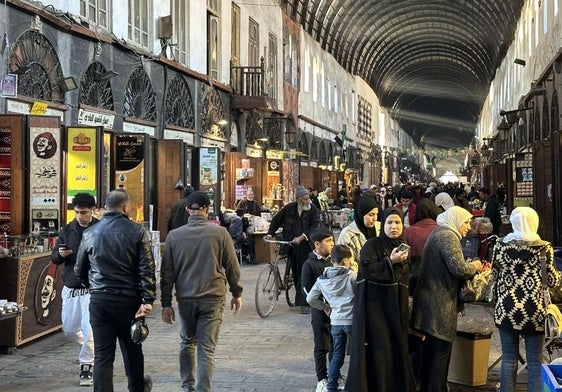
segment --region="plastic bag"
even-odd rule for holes
[[[472,279],[465,281],[461,287],[459,295],[459,299],[465,302],[489,302],[491,297],[492,281],[492,274],[490,269],[489,269],[475,275]]]

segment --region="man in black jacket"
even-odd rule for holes
[[[113,367],[116,339],[119,340],[128,381],[129,391],[143,392],[151,389],[151,380],[144,378],[144,359],[141,345],[132,340],[130,332],[131,322],[150,313],[156,295],[155,280],[155,265],[147,233],[144,228],[130,220],[127,215],[130,207],[129,198],[125,190],[115,190],[110,192],[106,198],[106,212],[102,220],[84,233],[78,252],[74,272],[84,282],[88,281],[90,293],[90,321],[93,330],[95,343],[94,380],[94,391],[113,391]]]
[[[59,233],[56,245],[52,250],[51,259],[54,264],[64,264],[62,298],[62,311],[61,316],[63,325],[62,329],[66,336],[81,345],[78,358],[80,365],[80,386],[92,386],[92,369],[94,362],[94,343],[92,331],[89,320],[89,309],[90,295],[88,289],[82,286],[80,280],[74,274],[74,266],[76,262],[76,255],[85,229],[99,221],[92,215],[96,204],[95,198],[87,193],[77,193],[72,200],[73,207],[76,217],[70,223],[63,227]]]
[[[299,185],[296,190],[296,201],[286,204],[273,218],[269,227],[267,237],[271,238],[276,233],[279,228],[282,228],[282,237],[284,241],[291,241],[295,244],[289,250],[295,286],[301,288],[301,275],[302,267],[312,249],[309,239],[311,232],[319,226],[320,218],[318,209],[311,202],[309,191],[304,187]],[[299,289],[296,290],[295,306],[301,306],[301,314],[309,314],[309,304],[306,301],[306,295]]]
[[[189,218],[189,214],[187,210],[187,199],[190,194],[194,192],[194,188],[188,184],[183,191],[183,198],[175,202],[170,209],[170,213],[167,220],[167,231],[170,232],[170,231],[186,224],[187,224]]]

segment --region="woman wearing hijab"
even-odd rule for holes
[[[447,376],[453,342],[456,336],[457,324],[457,299],[459,290],[463,282],[473,277],[481,267],[480,261],[466,262],[463,256],[460,241],[469,231],[472,215],[462,207],[454,206],[437,216],[437,227],[427,239],[422,256],[420,274],[413,297],[412,327],[424,335],[421,383],[421,392],[447,392]]]
[[[351,342],[350,362],[346,386],[348,392],[362,392],[367,391],[388,392],[415,391],[415,383],[411,369],[407,347],[408,325],[408,295],[409,261],[407,250],[400,250],[399,246],[405,242],[403,238],[403,212],[393,206],[384,211],[380,236],[368,239],[360,251],[360,260],[353,313],[353,324]]]
[[[378,221],[379,204],[373,196],[360,196],[358,203],[354,207],[354,221],[342,229],[338,238],[337,244],[345,244],[351,249],[354,256],[349,268],[357,273],[359,262],[360,250],[368,239],[377,236],[377,225],[381,226]]]
[[[494,294],[496,299],[494,320],[500,334],[502,357],[500,383],[500,392],[515,391],[517,372],[520,335],[524,337],[528,373],[527,378],[527,391],[541,391],[541,367],[544,338],[544,319],[546,311],[543,299],[541,265],[539,258],[542,252],[546,255],[547,283],[550,288],[559,284],[561,278],[554,265],[553,249],[549,242],[543,241],[537,233],[540,218],[533,209],[528,207],[517,207],[511,212],[510,219],[514,231],[495,244],[492,259],[492,273],[495,281]]]
[[[445,192],[440,192],[442,193],[437,194],[435,198],[435,202],[436,206],[440,208],[441,212],[443,212],[454,206],[455,204],[453,200],[449,194]]]

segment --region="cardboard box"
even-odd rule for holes
[[[448,381],[464,385],[475,386],[485,385],[487,382],[488,366],[491,338],[491,334],[481,334],[458,331],[453,345],[448,375]]]
[[[556,378],[562,379],[562,365],[556,364],[557,365],[549,364],[542,364],[542,392],[562,392],[562,385],[560,385]]]

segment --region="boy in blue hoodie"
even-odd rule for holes
[[[330,318],[331,324],[331,332],[333,344],[333,354],[329,364],[327,390],[329,392],[337,392],[341,368],[344,362],[347,340],[351,333],[352,327],[354,290],[357,277],[356,273],[349,268],[353,255],[348,245],[335,245],[331,253],[332,267],[326,267],[323,273],[317,280],[307,295],[307,302],[316,309],[324,311]]]

